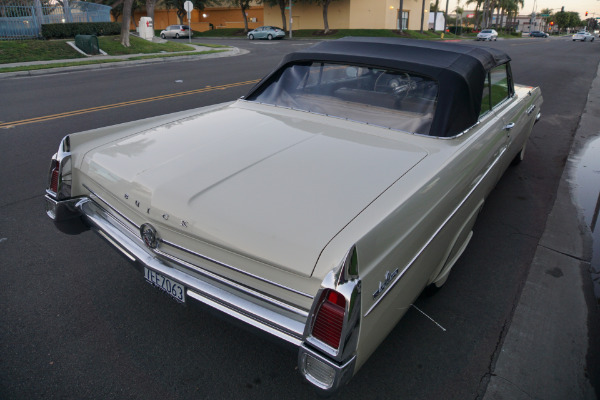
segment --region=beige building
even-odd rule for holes
[[[328,22],[330,30],[343,29],[384,29],[395,30],[399,28],[399,10],[400,0],[333,0],[328,9]],[[240,9],[232,7],[211,7],[202,11],[196,10],[192,11],[191,25],[193,30],[200,31],[223,28],[244,28],[243,16]],[[292,4],[293,30],[306,29],[324,29],[322,6],[313,4]],[[282,19],[279,6],[271,7],[255,4],[247,12],[248,25],[250,29],[265,25],[282,26]],[[403,0],[403,29],[416,30],[421,30],[421,13],[423,0]],[[154,25],[155,29],[164,29],[167,25],[182,23],[187,24],[187,19],[179,21],[174,10],[157,9],[155,11]],[[425,12],[423,29],[428,30],[429,12],[429,0],[425,0]],[[143,10],[135,15],[136,23],[141,16],[146,16]],[[286,25],[289,30],[289,9],[286,9]]]
[[[394,30],[399,28],[399,12],[400,0],[337,0],[330,3],[328,10],[328,21],[330,29],[387,29]],[[294,4],[292,7],[293,29],[324,29],[322,7],[314,4]],[[421,30],[421,20],[422,0],[403,0],[403,9],[404,29],[415,30]],[[272,25],[281,26],[282,21],[279,7],[268,7],[264,6],[264,17],[265,25]],[[429,0],[425,0],[425,12],[423,29],[427,30],[429,17]],[[289,26],[289,10],[286,10],[286,18]]]

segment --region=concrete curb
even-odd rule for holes
[[[572,399],[593,400],[598,398],[588,377],[586,359],[590,346],[595,346],[588,324],[589,303],[584,289],[589,289],[589,267],[591,259],[592,240],[589,230],[582,220],[580,212],[574,203],[570,188],[570,169],[567,165],[563,172],[552,211],[548,217],[544,233],[539,243],[524,287],[512,320],[492,372],[483,400],[524,400],[534,399],[557,400]],[[600,68],[589,92],[588,100],[572,145],[570,159],[580,148],[590,133],[588,118],[597,119],[600,108],[594,101],[600,94]]]

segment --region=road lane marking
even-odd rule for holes
[[[112,104],[61,113],[50,115],[26,119],[18,121],[10,121],[0,123],[0,129],[7,129],[19,126],[33,123],[49,121],[51,120],[70,117],[84,114],[112,109],[128,106],[175,98],[190,95],[208,92],[218,90],[225,90],[231,88],[259,83],[260,79],[215,86],[208,86],[204,88],[188,91],[181,92],[141,99]]]

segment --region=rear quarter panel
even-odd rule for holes
[[[429,156],[378,199],[376,203],[357,218],[357,225],[367,226],[367,220],[374,217],[377,222],[357,242],[360,275],[362,279],[362,318],[357,361],[357,370],[393,328],[426,286],[432,282],[465,241],[487,196],[512,160],[526,142],[542,102],[539,89],[518,87],[515,98],[498,109],[486,114],[478,124],[461,136],[453,139],[438,139],[426,137],[412,137],[415,141],[428,150]],[[515,123],[515,128],[509,132],[505,128],[507,119]],[[381,296],[372,296],[382,284],[384,288]],[[386,284],[386,274],[392,274],[396,277]],[[525,112],[535,104],[535,112]]]

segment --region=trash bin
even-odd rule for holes
[[[142,17],[140,18],[139,27],[139,34],[141,38],[146,39],[151,41],[154,36],[153,20],[149,17]]]
[[[85,53],[89,55],[99,55],[99,46],[97,37],[93,35],[75,35],[75,43],[76,47],[83,51]]]

